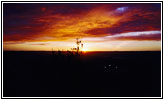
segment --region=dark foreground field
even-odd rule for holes
[[[89,52],[85,53],[81,56],[76,56],[60,54],[55,53],[53,56],[51,52],[4,52],[3,57],[3,96],[6,97],[68,97],[156,97],[161,96],[161,52]]]

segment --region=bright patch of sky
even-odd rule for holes
[[[110,36],[105,36],[108,37],[116,37],[129,36],[133,36],[146,35],[159,34],[161,34],[161,31],[144,31],[140,32],[130,32],[119,34],[114,35]]]
[[[129,7],[120,7],[116,9],[116,13],[117,12],[121,13],[126,11],[128,8]]]
[[[113,35],[102,37],[95,37],[85,38],[82,40],[87,41],[101,41],[108,40],[113,38],[120,37],[133,36],[147,35],[160,34],[161,34],[161,31],[141,31],[137,32],[130,32],[119,34]]]

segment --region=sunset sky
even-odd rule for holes
[[[70,48],[76,47],[76,38],[81,38],[84,45],[84,49],[90,51],[157,51],[161,50],[161,3],[3,3],[3,49],[13,51],[46,51],[57,50],[70,50]]]

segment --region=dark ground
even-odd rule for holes
[[[161,52],[88,52],[80,56],[66,56],[62,54],[58,55],[54,55],[50,52],[4,52],[3,57],[3,97],[47,97],[45,96],[52,97],[102,97],[100,96],[107,97],[156,97],[161,96]]]

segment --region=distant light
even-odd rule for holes
[[[128,8],[129,7],[119,7],[121,8],[117,8],[116,11],[121,13],[122,12],[126,11]]]

